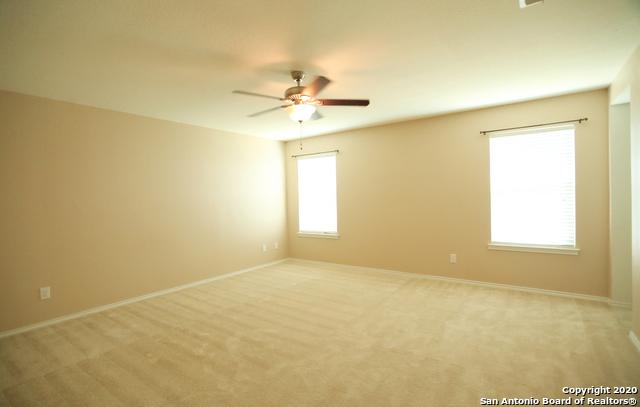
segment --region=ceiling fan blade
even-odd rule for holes
[[[314,81],[307,85],[302,93],[304,95],[311,96],[315,96],[325,88],[331,81],[327,78],[323,76],[319,76],[314,79]]]
[[[278,106],[268,109],[251,114],[246,117],[254,117],[267,113],[278,110],[282,108],[286,108],[288,106],[286,105],[281,105],[283,106]]]
[[[321,105],[326,106],[368,106],[371,102],[367,99],[318,99]]]
[[[316,110],[311,116],[309,119],[310,120],[318,120],[323,118],[324,116],[322,115]]]
[[[233,90],[232,93],[245,95],[252,96],[267,98],[279,100],[285,100],[285,99],[278,97],[267,95],[251,92],[244,91],[238,90]]]

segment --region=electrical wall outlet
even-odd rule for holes
[[[541,4],[545,1],[543,0],[519,0],[519,4],[520,8],[524,8],[532,6],[537,4]]]
[[[449,260],[451,264],[453,264],[457,263],[457,255],[455,254],[449,254]]]
[[[49,287],[42,287],[39,289],[40,295],[40,299],[42,300],[49,299],[51,296],[51,288]]]
[[[279,247],[279,242],[274,242],[274,249],[278,249]]]
[[[267,250],[267,245],[268,244],[264,243],[262,245],[262,252],[266,252]]]

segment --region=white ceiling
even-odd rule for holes
[[[0,0],[0,85],[2,89],[213,128],[277,139],[297,138],[298,126],[282,111],[250,119],[245,115],[277,105],[277,101],[230,94],[234,88],[279,96],[293,83],[287,71],[300,68],[312,75],[322,74],[334,80],[320,96],[328,98],[371,98],[370,107],[325,107],[320,109],[325,118],[305,125],[305,136],[364,126],[607,86],[640,40],[640,0],[553,0],[522,10],[516,0],[370,0],[366,1],[164,0],[64,0],[58,1]]]

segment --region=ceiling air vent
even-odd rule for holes
[[[524,8],[538,4],[540,4],[544,2],[544,0],[518,0],[519,2],[520,8]]]

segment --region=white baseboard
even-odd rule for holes
[[[631,329],[629,332],[629,337],[632,343],[635,347],[638,352],[640,352],[640,341],[636,335]]]
[[[609,299],[609,305],[624,308],[631,309],[631,302],[626,302]]]
[[[263,264],[240,270],[219,275],[189,283],[165,289],[134,297],[113,303],[90,308],[85,310],[24,326],[13,329],[0,332],[0,338],[6,337],[29,331],[85,316],[137,302],[159,296],[212,282],[217,280],[221,280],[281,263],[290,259],[285,258],[276,261]]]
[[[623,307],[630,307],[632,304],[614,301],[607,297],[588,295],[584,294],[527,287],[496,283],[484,282],[480,281],[433,275],[423,274],[393,270],[350,265],[295,258],[290,259],[311,264],[339,266],[365,271],[372,271],[398,275],[409,276],[420,279],[451,282],[490,288],[506,289],[510,290],[540,294],[576,299],[592,301]]]
[[[295,258],[284,258],[279,260],[228,273],[223,274],[190,283],[161,290],[113,303],[91,308],[85,310],[13,329],[0,332],[0,338],[6,337],[59,323],[133,303],[155,297],[220,280],[292,260],[311,264],[339,266],[357,270],[380,272],[393,275],[409,276],[414,278],[430,280],[451,282],[490,288],[506,289],[510,290],[555,296],[599,302],[621,307],[630,308],[630,303],[615,301],[605,297],[519,286],[440,276],[367,267]],[[633,332],[629,332],[629,337],[640,352],[640,342]]]

